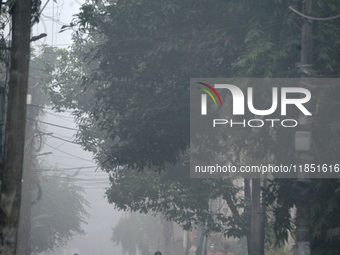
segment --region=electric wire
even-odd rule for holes
[[[318,41],[321,42],[333,43],[336,41],[331,40],[333,41],[328,40],[324,40],[316,37],[309,34],[308,37],[309,37]],[[302,33],[302,28],[295,22],[293,20],[291,21],[294,26],[296,26]]]
[[[73,1],[75,2],[81,6],[83,5],[80,1],[76,0]]]
[[[70,159],[74,159],[74,157],[70,157],[57,155],[53,154],[49,154],[50,157],[53,158],[58,157],[56,158]]]
[[[294,9],[293,7],[289,6],[288,8],[300,16],[310,20],[319,21],[327,21],[336,19],[340,18],[340,14],[335,16],[323,18],[312,17],[304,14]]]
[[[47,135],[56,139],[58,139],[72,144],[81,145],[79,143],[72,141],[67,140],[53,135],[51,134],[47,134]]]
[[[76,165],[72,165],[61,163],[59,162],[61,161],[56,162],[56,161],[49,160],[48,163],[48,164],[52,166],[54,165],[59,167],[59,165],[60,165],[64,167],[75,168],[81,168],[86,166],[85,164],[80,167],[78,164],[78,163]],[[51,156],[52,159],[55,156],[50,154]],[[60,158],[64,158],[66,157],[62,157]],[[72,158],[73,160],[75,159],[73,158]],[[57,160],[56,158],[55,160]],[[78,162],[78,160],[76,161]]]
[[[43,16],[45,18],[49,19],[54,22],[58,24],[59,25],[70,25],[66,23],[52,17],[50,17],[46,15],[42,14],[41,16]]]
[[[53,135],[55,135],[61,138],[63,138],[69,141],[75,140],[74,139],[74,138],[72,135],[71,137],[69,136],[63,135],[56,132],[53,132]]]
[[[54,38],[54,23],[52,23],[52,43],[51,44],[53,48]],[[53,6],[52,9],[53,10],[52,15],[54,19],[54,12],[55,14],[54,5],[54,0],[52,3]]]
[[[71,130],[76,131],[78,131],[78,129],[67,127],[55,124],[54,124],[47,122],[42,121],[29,118],[27,118],[27,119],[35,121],[41,123],[48,125],[53,126],[60,128]]]
[[[46,143],[45,144],[45,145],[53,149],[65,154],[73,157],[76,158],[86,161],[93,163],[95,161],[86,159],[83,158],[72,154],[59,149],[55,147],[51,146]]]
[[[60,119],[64,119],[63,120],[70,123],[74,123],[75,122],[71,120],[74,120],[74,118],[69,116],[63,116],[59,114],[48,112],[46,111],[44,112],[50,115],[54,116]]]
[[[86,167],[77,167],[61,168],[57,168],[53,169],[49,168],[37,168],[35,169],[41,171],[45,171],[52,170],[50,171],[59,170],[76,170],[87,169],[91,169],[98,168],[98,166],[90,166]]]

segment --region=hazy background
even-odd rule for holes
[[[84,151],[79,145],[63,141],[46,135],[42,153],[52,152],[53,153],[40,158],[47,167],[53,168],[57,166],[60,171],[74,172],[77,168],[85,167],[85,169],[80,170],[77,183],[85,189],[84,198],[89,202],[91,207],[87,210],[90,215],[88,221],[88,225],[84,225],[83,229],[88,233],[84,236],[77,236],[64,248],[67,255],[77,252],[81,255],[98,254],[121,254],[121,248],[114,245],[110,238],[112,234],[112,229],[119,220],[122,213],[114,210],[113,205],[108,204],[104,196],[105,188],[109,186],[108,174],[96,169],[94,160],[92,162],[92,154]],[[48,36],[31,44],[38,50],[44,44],[52,46],[66,48],[72,44],[71,36],[72,31],[59,32],[62,26],[70,23],[84,1],[80,0],[61,0],[56,3],[52,0],[48,1],[42,1],[42,8],[48,2],[41,16],[40,22],[32,28],[32,36],[38,35],[45,32]],[[69,112],[61,113],[56,113],[50,109],[46,109],[46,113],[44,117],[39,119],[45,122],[67,127],[72,128],[77,128]],[[73,141],[76,131],[44,124],[42,124],[42,131],[49,133],[66,140]]]

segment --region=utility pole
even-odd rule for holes
[[[261,186],[260,179],[258,178],[252,178],[252,187],[251,208],[251,216],[250,245],[250,251],[251,251],[250,255],[260,255],[261,247],[260,243],[261,241],[261,202],[260,198],[261,194]]]
[[[16,252],[21,194],[22,171],[25,135],[26,107],[30,45],[31,11],[31,1],[27,0],[16,0],[12,9],[12,36],[11,59],[7,113],[5,133],[4,158],[1,187],[0,222],[0,254],[6,254],[15,255]]]
[[[32,129],[33,121],[29,120],[27,124],[27,139],[25,139],[26,144],[25,149],[25,153],[23,170],[22,179],[21,205],[20,210],[20,217],[19,221],[17,242],[18,242],[16,254],[18,255],[31,254],[30,249],[30,243],[31,211],[31,180],[31,172],[30,165],[31,167],[31,162],[30,158],[32,157],[32,142],[33,138]],[[28,113],[29,118],[30,114]]]
[[[6,91],[5,86],[5,82],[1,81],[0,82],[0,176],[1,176],[3,161],[3,151],[4,139],[4,135],[5,127],[4,129],[5,121],[5,97]],[[6,64],[6,69],[9,67],[7,63]]]
[[[185,239],[184,237],[185,241],[184,254],[185,255],[189,255],[190,243],[191,243],[190,240],[190,231],[184,231]]]
[[[251,205],[251,197],[250,178],[244,178],[244,197],[246,205],[245,210],[245,215],[247,215],[247,218],[248,216],[251,222],[250,216],[251,218],[251,208],[248,207]],[[251,239],[250,228],[246,236],[247,242],[247,248],[248,254],[251,254]]]
[[[164,217],[163,218],[162,223],[163,225],[164,246],[164,254],[167,255],[171,254],[171,246],[173,235],[173,222],[168,220]]]
[[[265,253],[265,234],[266,230],[267,210],[265,199],[263,196],[261,202],[262,202],[261,206],[260,221],[261,226],[260,227],[260,255],[264,255]],[[267,187],[267,176],[265,175],[263,179],[263,186],[262,186],[265,190]]]
[[[297,218],[296,219],[296,255],[310,255],[310,203],[312,191],[312,181],[304,174],[299,177],[294,185],[294,191],[296,195]],[[312,21],[305,18],[302,28],[301,49],[301,57],[300,66],[302,73],[302,77],[306,77],[312,66]],[[307,152],[298,152],[298,163],[303,164],[310,163],[313,158],[310,152],[306,151]],[[303,14],[310,16],[312,15],[312,8],[313,0],[301,0]],[[300,115],[301,126],[301,131],[308,131],[308,118],[304,116]],[[303,117],[306,120],[301,121]]]
[[[28,107],[27,112],[26,135],[25,143],[24,162],[22,178],[22,184],[20,218],[18,232],[19,230],[18,237],[17,255],[31,254],[31,217],[32,195],[32,187],[34,183],[34,171],[32,168],[34,164],[32,162],[35,155],[34,150],[34,141],[35,137],[34,131],[36,122],[33,120],[38,117],[39,111],[37,108],[32,107]],[[32,104],[35,105],[37,104],[36,100],[39,88],[37,86],[38,82],[35,86],[29,86],[33,83],[29,81],[29,85],[28,91],[31,96],[31,100],[27,102],[28,105]]]

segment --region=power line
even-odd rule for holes
[[[304,14],[294,9],[293,7],[289,6],[288,8],[300,16],[305,18],[308,19],[318,21],[326,21],[335,19],[340,18],[340,14],[335,16],[323,18],[312,17]]]
[[[80,144],[73,141],[68,140],[55,136],[51,134],[45,134],[47,135],[60,140],[70,143],[78,145],[80,145]]]
[[[50,17],[46,15],[42,14],[42,16],[48,19],[49,19],[54,22],[60,25],[68,25],[68,24],[61,21],[52,17]]]
[[[70,159],[75,159],[73,157],[61,156],[55,155],[53,154],[49,155],[53,158],[58,157],[56,158]],[[52,163],[54,162],[51,161],[47,161]],[[48,164],[46,161],[45,164]]]
[[[80,1],[76,0],[73,1],[75,2],[81,6],[83,5]]]
[[[309,37],[316,40],[320,42],[333,43],[334,43],[334,40],[327,40],[321,39],[312,35],[308,35],[308,37]],[[299,26],[296,22],[292,21],[291,21],[293,25],[299,29],[301,31],[302,31],[302,27]]]
[[[139,123],[174,123],[187,121],[190,119],[188,118],[184,119],[169,121],[163,121],[145,120],[138,120],[126,119],[124,120],[129,121]],[[28,118],[26,119],[28,119],[43,123],[49,125],[58,127],[66,129],[74,130],[75,131],[80,131],[77,129],[75,129],[67,127],[54,124],[37,120],[32,119]],[[187,107],[178,107],[176,108],[172,108],[175,109],[184,109]],[[38,106],[35,107],[43,108],[44,107]],[[159,109],[159,111],[162,111],[164,109]],[[65,111],[68,112],[73,112],[71,111]],[[62,116],[59,116],[55,115],[55,116],[60,117]],[[54,114],[50,113],[48,114],[52,114],[52,115]],[[71,142],[69,141],[68,141],[66,142]],[[32,106],[34,106],[33,104]]]
[[[89,166],[87,167],[79,167],[63,168],[58,168],[54,169],[48,168],[37,168],[35,169],[41,171],[45,171],[52,170],[50,171],[59,170],[74,170],[89,169],[98,168],[98,166]]]
[[[39,105],[29,104],[26,106],[29,106],[43,109],[54,110],[54,109],[55,108],[46,106],[42,105]],[[75,111],[69,110],[62,110],[62,112],[67,112],[72,113]],[[38,70],[42,70],[40,69],[35,69]]]
[[[59,137],[66,139],[70,141],[75,138],[74,137],[74,136],[69,137],[71,136],[67,136],[57,133],[58,132],[53,132],[53,134]]]
[[[84,179],[88,177],[88,178],[91,182],[96,181],[96,182],[101,181],[105,181],[106,183],[109,179],[107,178],[110,176],[106,175],[105,176],[105,180],[101,177],[103,176],[98,176],[98,172],[97,171],[89,170],[86,171],[85,168],[87,167],[79,167],[74,169],[72,168],[56,168],[44,170],[42,168],[36,170],[40,170],[45,172],[48,171],[56,172],[58,170],[65,171],[74,170],[78,170],[79,172],[77,175],[84,178]],[[86,169],[90,169],[97,168],[99,167],[89,167]],[[65,172],[62,174],[66,174]]]
[[[63,153],[70,156],[86,161],[93,163],[93,161],[91,160],[85,159],[81,157],[68,153],[59,149],[49,145],[45,143],[45,145],[51,148],[53,148],[53,149]]]
[[[68,119],[68,120],[65,121],[72,122],[74,123],[74,122],[70,120],[70,119],[74,120],[74,118],[70,116],[65,116],[58,114],[45,111],[45,113],[55,116],[62,119]]]
[[[78,129],[76,129],[68,127],[63,126],[50,123],[42,121],[29,118],[26,118],[33,121],[39,122],[44,124],[53,126],[66,129],[76,131],[78,131]]]

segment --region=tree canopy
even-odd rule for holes
[[[112,183],[110,188],[106,192],[109,202],[114,203],[116,208],[123,210],[137,211],[145,214],[149,211],[160,212],[169,219],[174,221],[187,230],[191,229],[205,222],[207,232],[214,231],[223,232],[231,236],[241,237],[247,234],[247,216],[240,211],[245,207],[245,200],[238,195],[242,188],[237,186],[231,179],[224,180],[220,179],[191,179],[188,173],[188,163],[184,163],[174,166],[168,165],[165,171],[160,174],[154,171],[147,171],[140,173],[121,169],[111,178]],[[214,211],[209,208],[209,201],[217,198],[221,197],[226,201],[232,212],[232,216],[225,215],[219,211]]]
[[[181,155],[188,150],[189,142],[189,80],[193,77],[232,77],[243,75],[258,77],[271,75],[273,63],[283,69],[293,68],[298,59],[295,54],[298,37],[294,40],[289,40],[299,32],[288,23],[290,14],[283,3],[277,1],[273,4],[250,5],[245,1],[238,2],[230,1],[202,1],[196,2],[123,0],[111,2],[99,7],[95,4],[85,4],[73,25],[75,29],[73,51],[64,54],[61,61],[65,63],[72,62],[72,66],[59,67],[58,77],[51,87],[53,101],[58,108],[75,108],[80,130],[78,138],[85,148],[92,151],[103,169],[111,169],[118,166],[124,165],[141,170],[147,167],[162,167],[166,163],[176,163]],[[283,30],[281,41],[285,47],[278,43],[280,37],[277,33],[278,28]],[[259,15],[259,9],[265,9],[264,15]],[[281,54],[272,54],[279,49]]]
[[[32,252],[36,254],[53,250],[57,247],[64,245],[76,235],[85,233],[81,226],[89,216],[85,208],[89,206],[83,195],[84,189],[75,183],[77,173],[73,174],[52,173],[54,174],[40,174],[40,184],[42,191],[42,197],[40,201],[32,207],[32,211],[31,228],[32,234],[31,238],[32,242]]]
[[[159,217],[155,217],[150,214],[144,214],[132,213],[126,215],[120,219],[118,223],[113,229],[111,240],[116,244],[122,246],[123,254],[127,253],[131,255],[139,254],[146,255],[154,253],[154,251],[159,250],[159,248],[164,241],[161,234],[162,232],[162,228],[160,225],[160,221]]]

